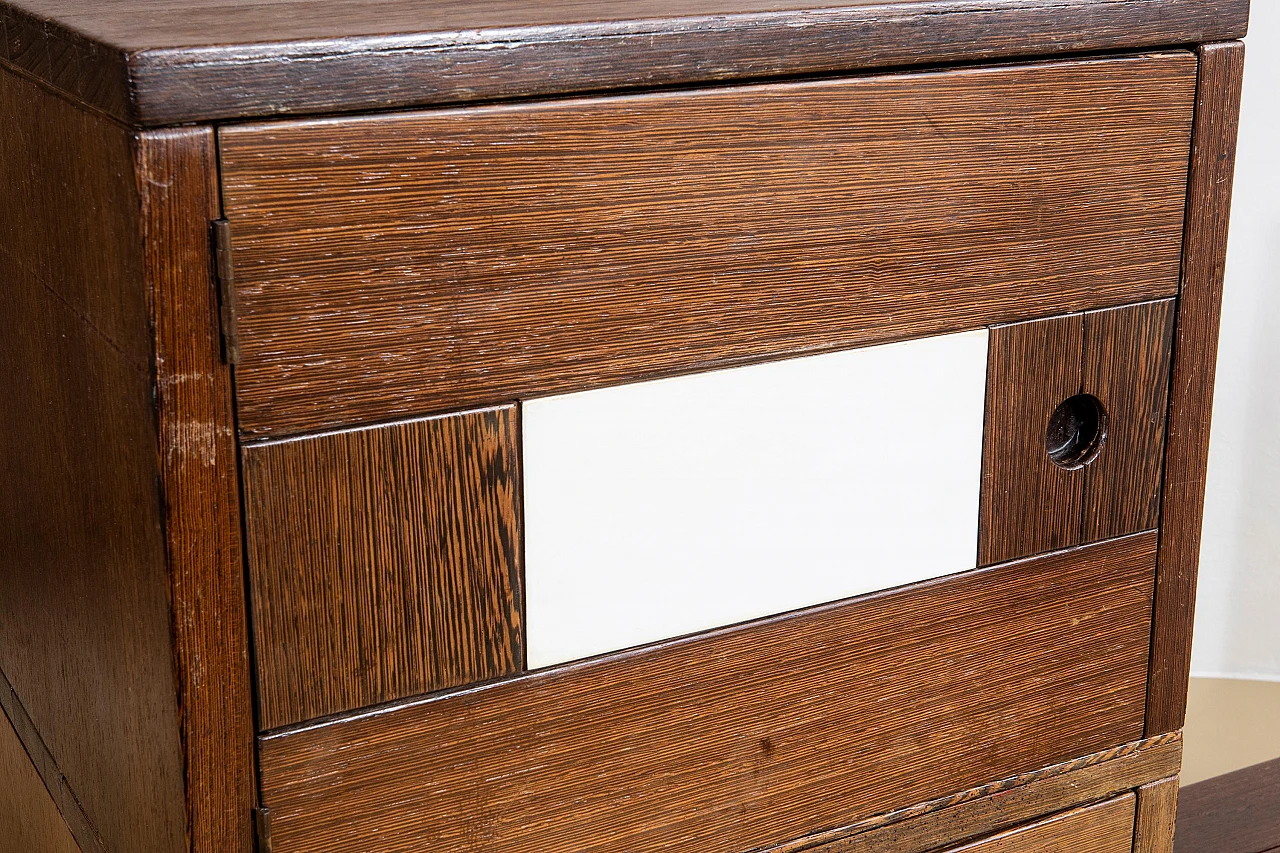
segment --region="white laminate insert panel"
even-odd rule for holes
[[[525,510],[525,581],[528,666],[534,669],[974,568],[976,559],[988,333],[977,331],[528,401],[522,413]]]

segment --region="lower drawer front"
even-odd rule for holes
[[[1070,811],[972,843],[950,849],[945,853],[1127,853],[1132,849],[1135,814],[1135,798],[1131,793],[1107,801]]]
[[[993,567],[457,692],[264,735],[259,741],[262,802],[270,810],[273,853],[407,853],[423,849],[439,853],[731,853],[765,847],[1138,739],[1142,734],[1156,537],[1146,533],[1066,552]]]

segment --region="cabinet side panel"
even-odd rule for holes
[[[28,755],[16,731],[4,713],[0,711],[0,779],[5,784],[0,784],[0,836],[7,849],[26,853],[82,853],[36,767]]]
[[[217,216],[216,158],[213,131],[206,127],[145,133],[138,138],[137,159],[144,228],[146,276],[152,302],[166,540],[174,613],[174,637],[186,764],[187,804],[193,853],[238,853],[252,849],[253,761],[253,723],[239,495],[230,370],[222,360],[219,318],[210,258],[209,221]]]
[[[1244,55],[1244,44],[1228,43],[1201,48],[1184,237],[1182,278],[1175,336],[1161,508],[1161,529],[1146,727],[1148,734],[1181,728],[1185,715],[1212,402]]]
[[[0,270],[0,394],[0,621],[0,667],[108,850],[144,853],[185,850],[182,761],[160,503],[150,348],[130,136],[122,127],[76,108],[6,71],[0,76]]]

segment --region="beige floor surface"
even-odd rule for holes
[[[1184,752],[1181,782],[1183,786],[1211,777],[1280,757],[1280,682],[1209,678],[1191,678],[1187,716],[1184,732]]]

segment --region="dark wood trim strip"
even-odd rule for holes
[[[166,551],[170,575],[175,660],[186,774],[186,806],[192,853],[251,850],[251,809],[254,803],[253,724],[238,475],[230,371],[221,358],[221,338],[210,253],[210,221],[218,216],[219,203],[214,132],[208,127],[142,133],[136,140],[136,164],[142,207],[144,261],[155,339],[155,373]]]
[[[56,760],[40,735],[5,674],[0,670],[0,709],[17,735],[77,844],[84,853],[106,853],[104,843],[57,764]]]
[[[627,19],[610,19],[617,9],[583,10],[582,4],[489,4],[462,17],[412,0],[378,4],[376,18],[358,5],[304,0],[278,4],[258,23],[249,11],[220,14],[194,3],[180,15],[164,2],[76,16],[73,24],[37,17],[12,0],[0,6],[7,35],[0,60],[47,80],[73,96],[122,119],[148,126],[287,114],[335,113],[556,95],[632,87],[675,86],[792,75],[841,73],[867,69],[1203,43],[1243,37],[1247,28],[1248,0],[937,0],[933,2],[853,2],[814,9],[778,10],[768,3],[636,3]],[[152,19],[143,42],[124,12]]]
[[[1004,829],[1084,802],[1109,797],[1177,771],[1182,757],[1182,732],[1172,732],[1017,775],[945,797],[887,813],[837,829],[771,848],[767,853],[920,853]]]
[[[274,853],[405,852],[427,848],[490,853],[600,853],[604,851],[730,853],[782,843],[816,827],[833,827],[1000,778],[1124,744],[1140,737],[1156,535],[1149,532],[1097,545],[957,575],[441,696],[282,731],[258,739],[263,801],[271,810]]]
[[[1146,735],[1181,728],[1185,714],[1213,392],[1244,55],[1244,45],[1238,42],[1201,47],[1184,233],[1183,262],[1174,349],[1161,508],[1161,532],[1147,706]]]
[[[1179,794],[1174,851],[1178,853],[1258,853],[1280,848],[1280,758],[1198,782],[1182,789]]]
[[[1169,777],[1143,785],[1137,791],[1136,817],[1134,835],[1133,853],[1173,853],[1175,821],[1179,786],[1177,775],[1172,773]]]

